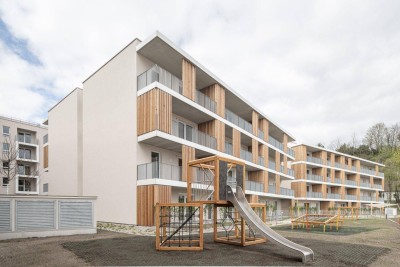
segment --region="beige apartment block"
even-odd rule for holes
[[[36,195],[47,191],[47,167],[48,163],[47,142],[47,127],[43,125],[5,116],[0,116],[0,141],[3,154],[11,155],[9,151],[15,150],[17,156],[16,160],[10,163],[4,161],[0,162],[2,170],[9,168],[9,164],[17,166],[16,170],[16,174],[10,182],[6,177],[1,177],[0,195],[13,195],[17,194],[22,195]],[[4,155],[1,159],[5,159]]]
[[[295,172],[295,179],[291,184],[292,188],[295,192],[296,204],[303,206],[315,207],[319,210],[326,210],[335,206],[358,207],[365,207],[366,204],[377,203],[383,203],[384,175],[382,169],[384,165],[379,163],[352,156],[320,147],[303,144],[291,146],[295,152],[295,161],[291,164]]]
[[[284,211],[294,204],[294,193],[290,184],[295,178],[289,163],[295,159],[294,151],[287,145],[295,138],[185,52],[158,31],[143,42],[136,38],[83,82],[83,90],[76,89],[49,112],[49,173],[51,177],[49,184],[49,194],[97,196],[97,216],[99,221],[144,225],[154,225],[154,205],[158,202],[186,202],[186,163],[191,160],[216,155],[243,161],[246,166],[246,194],[250,202],[269,203]]]

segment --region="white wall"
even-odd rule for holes
[[[136,210],[137,144],[136,116],[137,110],[136,104],[137,94],[136,82],[137,78],[136,65],[136,46],[140,41],[135,40],[114,57],[84,82],[83,101],[83,194],[98,196],[98,220],[102,221],[136,224]]]
[[[82,154],[82,146],[80,138],[82,134],[82,89],[77,88],[73,91],[53,108],[49,113],[49,173],[48,185],[49,187],[48,195],[82,196],[82,172],[79,161]]]

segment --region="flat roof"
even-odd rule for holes
[[[42,129],[47,129],[47,126],[46,126],[42,124],[25,120],[9,116],[4,115],[0,115],[0,119],[8,120],[10,121],[19,123],[24,124],[35,127],[44,128]]]
[[[307,144],[303,143],[300,143],[296,144],[290,145],[291,148],[298,146],[304,146],[318,150],[322,150],[336,154],[352,158],[368,163],[375,164],[373,165],[378,165],[384,167],[385,165],[380,163],[371,161],[366,159],[354,156],[340,152],[333,150],[317,146]]]
[[[290,142],[295,140],[294,136],[280,126],[263,113],[263,112],[253,105],[241,95],[193,58],[187,53],[158,31],[157,31],[135,47],[137,51],[150,59],[156,55],[159,57],[162,62],[166,62],[164,65],[173,63],[177,66],[181,66],[181,59],[184,58],[189,61],[197,67],[197,74],[200,84],[204,85],[208,84],[217,83],[227,89],[226,97],[231,98],[240,109],[249,112],[249,107],[259,113],[261,118],[265,118],[271,123],[270,127],[271,133],[277,133],[281,132],[287,134]],[[177,70],[170,70],[174,75],[178,76]]]

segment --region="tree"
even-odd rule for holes
[[[23,173],[25,178],[36,178],[39,174],[39,169],[32,170],[34,169],[29,169],[29,171],[19,169],[18,158],[19,160],[20,151],[18,146],[16,140],[13,139],[7,136],[5,136],[2,146],[2,153],[0,159],[0,177],[7,179],[8,184],[9,184],[18,177],[17,176]],[[7,185],[7,194],[9,193],[9,189]]]
[[[325,147],[320,141],[317,145],[318,147],[325,148]]]
[[[399,140],[400,134],[400,125],[397,123],[389,127],[388,127],[385,133],[385,141],[387,146],[392,150],[393,150],[399,147],[400,143],[400,138]]]
[[[379,153],[384,146],[386,142],[385,141],[385,137],[387,134],[387,129],[384,123],[378,123],[369,128],[364,139],[364,143],[370,147],[372,149],[374,149]]]

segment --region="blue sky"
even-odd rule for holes
[[[105,62],[134,38],[144,39],[158,29],[218,76],[295,136],[298,140],[315,144],[321,141],[327,146],[338,138],[345,142],[354,134],[360,142],[364,133],[373,123],[382,122],[389,124],[399,122],[400,105],[400,21],[398,17],[399,1],[185,1],[78,1],[72,0],[46,1],[10,1],[0,0],[0,114],[41,122],[46,118],[48,110]]]

